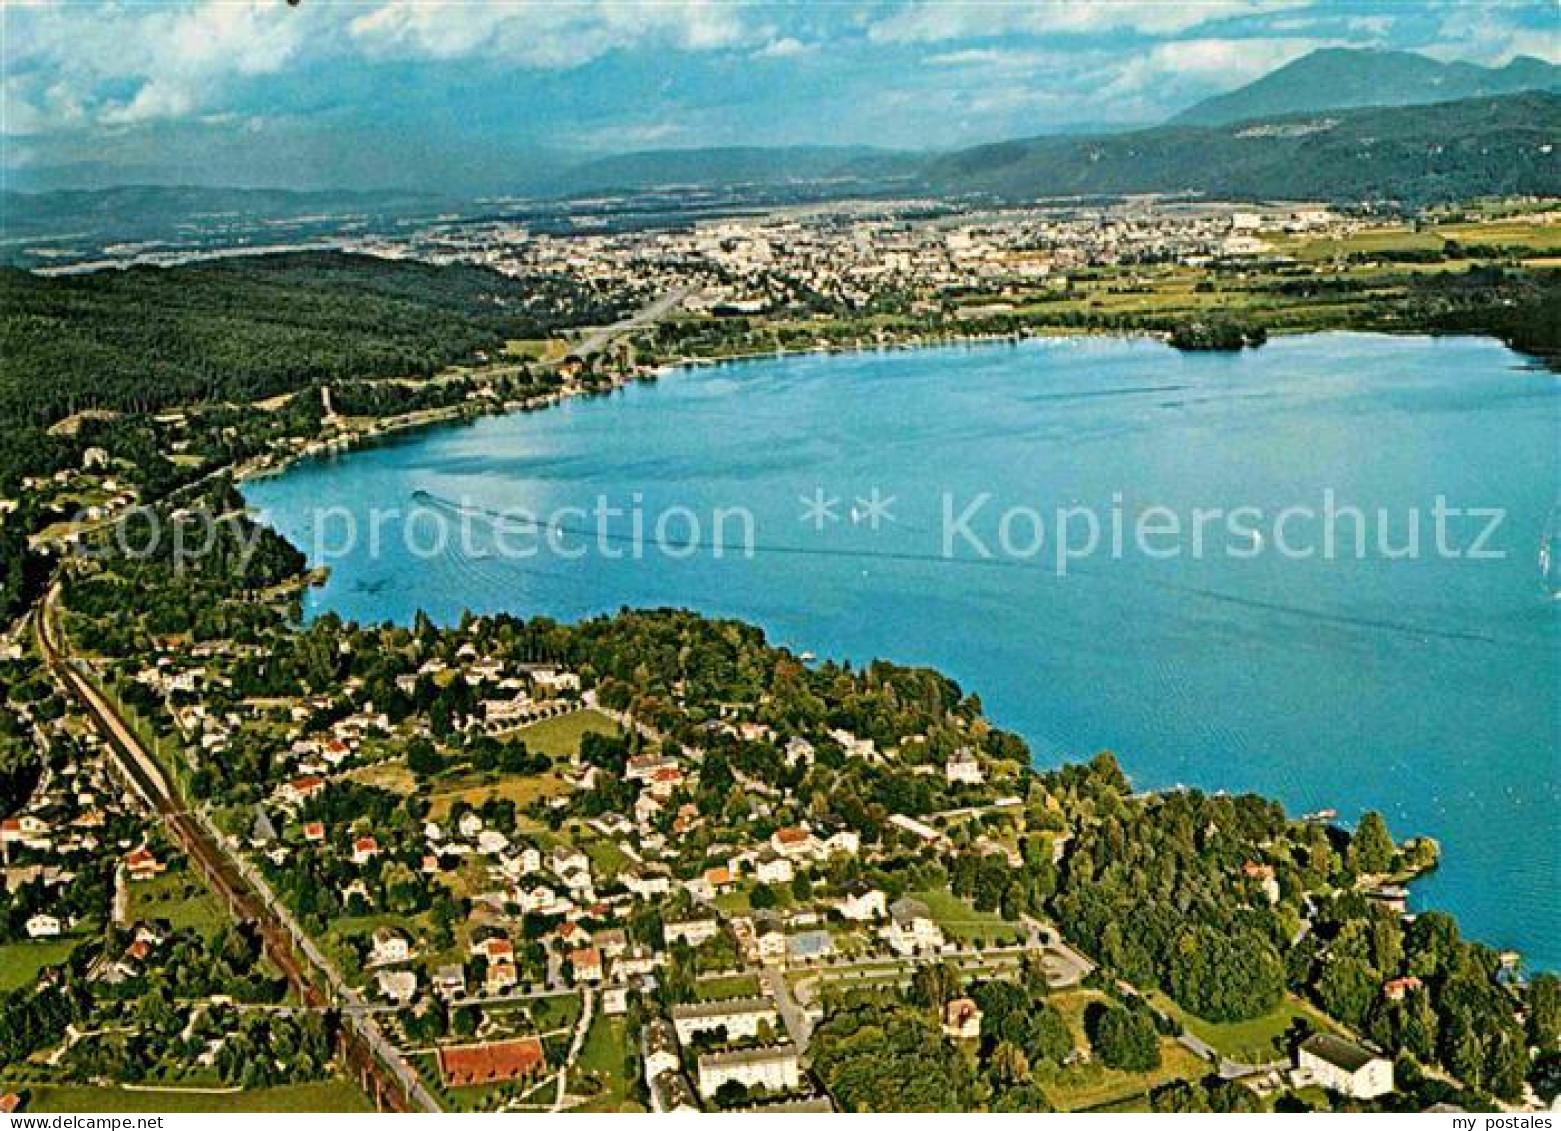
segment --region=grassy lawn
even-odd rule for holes
[[[734,998],[757,996],[761,991],[758,976],[750,974],[738,974],[734,975],[700,980],[695,983],[695,993],[701,1001],[724,1000]]]
[[[616,844],[601,837],[579,843],[579,846],[591,860],[596,872],[608,878],[614,878],[633,862]]]
[[[571,760],[578,755],[583,735],[590,733],[613,736],[621,732],[617,723],[597,711],[584,709],[533,723],[505,733],[504,738],[523,741],[530,750],[544,753],[555,759]]]
[[[1094,1061],[1063,1068],[1043,1066],[1036,1071],[1036,1080],[1059,1110],[1072,1111],[1133,1103],[1153,1089],[1176,1079],[1198,1079],[1209,1073],[1210,1066],[1170,1037],[1160,1041],[1162,1064],[1150,1073],[1132,1073],[1109,1068]],[[1090,989],[1054,994],[1048,1001],[1063,1013],[1073,1033],[1076,1047],[1087,1050],[1089,1046],[1083,1020],[1086,1011],[1093,1002],[1106,1000],[1104,994]]]
[[[753,910],[749,898],[749,891],[747,887],[739,885],[717,894],[712,904],[720,910],[728,914],[748,914]]]
[[[229,918],[201,881],[187,871],[168,872],[151,880],[130,882],[129,916],[132,920],[165,919],[176,929],[191,928],[208,935],[229,923]]]
[[[33,1087],[25,1111],[42,1113],[166,1113],[367,1112],[373,1110],[368,1100],[355,1085],[341,1078],[317,1082],[230,1093],[197,1093],[169,1091],[147,1091],[87,1086]]]
[[[1315,1028],[1329,1030],[1335,1028],[1324,1016],[1304,1002],[1287,997],[1269,1014],[1247,1021],[1222,1023],[1207,1021],[1181,1008],[1163,994],[1152,992],[1149,996],[1153,1003],[1178,1019],[1190,1033],[1206,1042],[1221,1054],[1231,1059],[1248,1063],[1258,1063],[1283,1057],[1287,1053],[1280,1042],[1296,1019],[1305,1019]]]
[[[537,799],[561,795],[569,791],[569,786],[551,772],[538,775],[497,775],[490,777],[464,777],[441,783],[438,789],[430,795],[430,818],[437,821],[445,818],[457,800],[463,800],[473,807],[479,807],[491,797],[508,798],[521,810]]]
[[[624,1066],[628,1050],[628,1036],[624,1019],[596,1014],[573,1071],[575,1081],[584,1076],[591,1077],[602,1086],[602,1091],[577,1110],[595,1112],[644,1111],[642,1107],[629,1098]]]
[[[932,917],[950,939],[962,942],[980,941],[991,942],[1015,942],[1023,938],[1021,927],[1004,921],[997,913],[978,911],[945,889],[910,892],[910,897],[926,904]]]
[[[65,961],[81,940],[77,938],[64,937],[55,939],[21,942],[0,946],[0,994],[34,983],[41,970]]]
[[[418,784],[416,777],[400,759],[355,768],[349,771],[344,777],[364,785],[382,789],[404,796],[417,792]]]
[[[1076,1111],[1110,1105],[1120,1110],[1125,1106],[1135,1106],[1139,1100],[1153,1090],[1176,1079],[1198,1079],[1207,1074],[1209,1065],[1175,1042],[1169,1039],[1161,1041],[1162,1061],[1160,1068],[1148,1073],[1138,1074],[1108,1068],[1095,1061],[1064,1068],[1041,1067],[1036,1073],[1037,1081],[1047,1095],[1061,1111]]]
[[[554,1032],[560,1030],[572,1030],[577,1023],[582,1011],[582,1000],[577,992],[554,996],[526,999],[512,1004],[488,1005],[481,1008],[491,1018],[501,1021],[508,1030],[521,1034]]]
[[[529,360],[558,360],[567,354],[568,343],[562,339],[554,338],[530,338],[528,339],[511,339],[506,342],[504,351],[507,356]]]

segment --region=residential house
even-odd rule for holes
[[[437,967],[432,978],[435,991],[447,999],[464,996],[466,989],[466,973],[463,963],[453,963]]]
[[[791,861],[770,849],[766,849],[754,861],[754,878],[762,883],[790,883],[795,875],[795,869]]]
[[[944,1008],[942,1029],[945,1035],[957,1040],[978,1040],[981,1033],[982,1012],[976,1002],[969,998],[961,997],[949,1001]]]
[[[882,890],[858,881],[849,885],[835,902],[835,908],[843,918],[855,922],[873,921],[887,916],[887,896]]]
[[[715,937],[720,931],[719,921],[713,917],[703,917],[686,920],[663,922],[663,938],[668,946],[681,939],[692,947],[697,947]]]
[[[27,936],[31,939],[53,938],[62,935],[63,925],[60,919],[51,915],[40,913],[32,916],[25,922],[24,927]]]
[[[489,996],[496,996],[511,990],[518,982],[518,975],[516,965],[509,958],[490,962],[486,969],[484,989]]]
[[[931,917],[927,905],[911,899],[899,899],[889,906],[890,922],[879,932],[894,951],[903,956],[933,952],[942,948],[945,941],[942,930]]]
[[[950,756],[945,765],[945,776],[948,784],[965,784],[978,785],[984,783],[984,773],[973,751],[968,747],[961,747]]]
[[[604,990],[602,994],[602,1009],[605,1016],[622,1016],[626,1014],[628,1009],[628,988],[621,986],[614,986]]]
[[[377,985],[381,995],[400,1004],[407,1004],[415,998],[418,986],[417,977],[413,971],[406,970],[390,971],[380,971],[377,977]]]
[[[805,826],[793,826],[779,829],[771,836],[770,846],[778,855],[794,861],[812,859],[818,856],[821,850],[819,842]]]
[[[1383,994],[1389,1001],[1398,1002],[1402,1001],[1411,993],[1420,991],[1423,987],[1422,979],[1412,975],[1391,979],[1384,983]]]
[[[352,845],[351,858],[353,863],[360,866],[366,864],[380,854],[380,849],[376,839],[371,836],[364,836],[355,839]]]
[[[593,946],[571,951],[567,957],[576,980],[580,982],[599,982],[605,977],[601,951]]]
[[[370,962],[375,965],[385,965],[408,961],[412,955],[409,941],[403,934],[391,927],[383,926],[373,931]]]
[[[131,852],[123,859],[127,874],[132,881],[141,881],[150,880],[165,871],[165,867],[146,846],[142,845]]]
[[[280,786],[278,792],[280,800],[286,805],[297,806],[324,790],[326,784],[323,778],[315,775],[309,775],[293,779]]]

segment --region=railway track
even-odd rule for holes
[[[301,950],[279,915],[253,886],[200,818],[183,805],[180,794],[120,715],[60,645],[53,613],[61,589],[56,581],[35,609],[34,634],[46,665],[89,717],[129,787],[145,802],[236,921],[256,924],[266,956],[280,969],[304,1006],[315,1009],[333,1008],[347,993],[333,983],[331,972],[299,958]],[[351,1005],[341,1013],[339,1056],[377,1108],[399,1111],[440,1111],[436,1102],[370,1018]]]

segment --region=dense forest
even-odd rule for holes
[[[561,326],[611,320],[620,310],[584,283],[557,277],[514,279],[478,266],[446,266],[341,253],[310,252],[47,278],[14,269],[0,269],[0,426],[46,426],[86,408],[144,412],[196,402],[256,400],[335,379],[426,375],[500,349],[507,339],[546,335]]]

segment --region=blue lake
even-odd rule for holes
[[[980,695],[991,716],[1027,737],[1041,766],[1111,748],[1139,786],[1262,791],[1297,812],[1335,807],[1344,821],[1377,807],[1397,834],[1430,833],[1444,844],[1443,868],[1416,888],[1415,905],[1452,909],[1474,937],[1522,949],[1536,966],[1561,966],[1561,561],[1547,565],[1561,491],[1561,382],[1492,341],[1335,334],[1281,339],[1242,355],[1179,354],[1151,341],[1091,339],[772,359],[686,370],[600,398],[411,435],[246,485],[251,504],[332,573],[308,599],[308,613],[407,622],[419,608],[447,623],[467,609],[574,618],[623,606],[679,605],[754,621],[800,651],[934,665]],[[1076,557],[1057,569],[1057,511],[1091,507],[1100,531],[1097,551],[1085,557],[1089,520],[1077,512],[1067,522]],[[1443,508],[1503,512],[1493,531],[1485,514],[1436,514]]]

